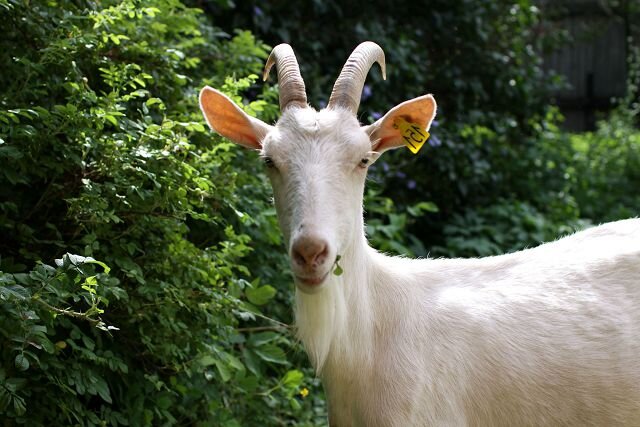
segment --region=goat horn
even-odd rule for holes
[[[281,112],[290,106],[307,107],[307,101],[305,85],[300,73],[299,66],[294,53],[290,45],[286,44],[281,44],[273,48],[273,49],[267,60],[263,74],[263,80],[266,81],[273,65],[276,65],[280,90],[279,100]]]
[[[366,77],[374,62],[377,62],[381,68],[383,79],[386,79],[386,69],[384,52],[380,46],[373,42],[367,41],[357,46],[355,50],[351,53],[334,85],[327,108],[341,107],[347,109],[356,115],[360,102],[361,95]]]

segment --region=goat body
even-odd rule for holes
[[[274,127],[247,115],[225,95],[207,86],[200,94],[200,104],[209,126],[232,141],[261,152],[272,185],[279,222],[289,252],[296,290],[296,321],[299,336],[326,389],[332,426],[640,426],[640,219],[631,219],[599,226],[539,247],[512,254],[480,259],[409,259],[384,256],[369,247],[365,238],[362,205],[367,168],[386,150],[402,146],[403,137],[396,123],[400,119],[428,130],[437,110],[433,96],[426,95],[401,103],[371,125],[361,126],[355,117],[366,71],[377,61],[384,72],[384,53],[375,43],[364,42],[352,53],[335,85],[327,108],[317,112],[306,104],[305,88],[292,49],[287,45],[277,45],[267,61],[266,73],[276,63],[279,77],[282,116]],[[339,256],[344,272],[340,277],[330,274]]]
[[[298,293],[297,322],[309,355],[327,355],[318,361],[329,401],[331,426],[541,426],[601,426],[640,425],[640,219],[605,224],[529,250],[491,258],[414,260],[383,256],[363,244],[344,260],[344,276],[334,277],[320,306],[336,308],[318,318],[317,296]],[[329,333],[331,338],[317,343],[317,337]],[[328,343],[329,349],[313,348],[320,343]]]

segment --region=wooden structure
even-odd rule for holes
[[[581,131],[593,129],[599,113],[608,111],[612,106],[612,99],[624,96],[626,87],[629,26],[628,18],[617,15],[607,8],[602,1],[592,0],[566,0],[558,2],[544,2],[546,7],[561,7],[562,12],[555,24],[569,33],[571,41],[545,58],[545,69],[549,72],[553,71],[563,76],[568,86],[555,93],[555,101],[566,118],[565,127],[570,130]]]

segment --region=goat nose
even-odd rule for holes
[[[314,236],[301,236],[295,240],[292,249],[292,257],[295,263],[296,264],[301,267],[310,267],[314,268],[323,263],[328,254],[328,244],[324,239]]]

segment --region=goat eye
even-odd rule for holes
[[[370,161],[370,159],[366,158],[362,158],[360,161],[359,166],[362,168],[366,168],[368,165]]]
[[[269,157],[264,157],[263,159],[264,163],[267,168],[275,168],[275,164],[273,160]]]

